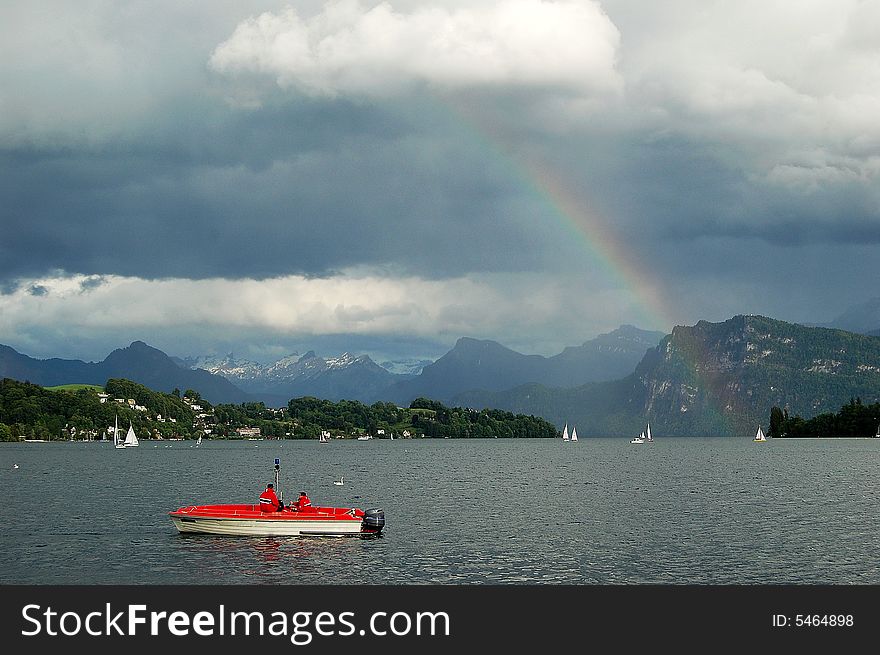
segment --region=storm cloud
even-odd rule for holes
[[[196,349],[199,323],[207,342],[269,350],[285,340],[348,334],[435,345],[466,335],[494,338],[527,352],[550,353],[626,322],[657,329],[745,312],[819,323],[873,294],[856,282],[880,263],[880,47],[871,29],[880,19],[880,1],[765,1],[706,5],[695,0],[651,3],[623,0],[343,1],[252,2],[4,3],[0,10],[0,343],[71,357],[99,334],[112,348],[151,333],[188,333]],[[648,310],[624,272],[637,264],[666,299],[662,315]],[[541,180],[551,179],[581,206],[568,214]],[[596,232],[609,238],[626,257],[604,257]],[[516,317],[517,305],[535,313],[526,320]]]

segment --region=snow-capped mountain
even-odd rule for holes
[[[251,380],[265,376],[266,367],[259,363],[243,359],[237,359],[231,353],[224,355],[213,355],[198,357],[191,357],[180,360],[190,369],[202,369],[212,373],[221,375],[231,381]]]
[[[237,359],[231,354],[220,356],[215,355],[182,360],[191,368],[200,368],[224,377],[250,393],[261,396],[276,404],[279,398],[312,396],[334,400],[347,399],[373,402],[378,398],[378,394],[401,377],[379,366],[367,355],[354,355],[347,352],[335,357],[324,358],[317,356],[313,350],[301,355],[295,353],[268,364],[262,364],[248,360]]]
[[[380,362],[378,364],[393,374],[416,376],[420,374],[425,367],[433,363],[433,360],[427,359],[404,359],[402,360],[388,360]]]

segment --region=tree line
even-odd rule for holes
[[[559,436],[555,426],[544,419],[493,409],[479,410],[446,406],[430,399],[417,398],[406,409],[385,401],[367,405],[357,401],[343,400],[336,402],[310,397],[291,399],[286,408],[272,409],[259,402],[211,405],[195,390],[159,392],[126,379],[109,379],[103,389],[108,396],[103,402],[94,388],[50,389],[31,383],[7,378],[0,380],[0,441],[17,441],[21,439],[65,440],[110,439],[116,421],[123,430],[130,421],[138,435],[154,438],[195,438],[202,433],[214,438],[238,438],[237,427],[258,427],[263,437],[317,439],[327,429],[336,436],[356,436],[367,434],[377,437],[404,436],[436,438],[551,438]]]
[[[0,381],[0,441],[17,441],[21,439],[64,440],[101,440],[112,439],[112,428],[117,423],[123,431],[130,422],[138,435],[153,438],[174,438],[193,439],[202,434],[208,434],[213,438],[237,437],[237,427],[260,427],[262,436],[282,437],[294,430],[291,422],[282,420],[286,411],[267,409],[263,403],[245,403],[241,405],[212,405],[195,390],[189,389],[183,392],[176,388],[170,393],[159,392],[127,379],[109,379],[102,389],[107,395],[103,403],[95,388],[49,389],[31,383],[7,378]]]
[[[291,418],[297,422],[297,436],[304,438],[317,438],[323,430],[345,435],[364,434],[389,438],[392,434],[399,438],[406,432],[413,437],[440,438],[553,438],[559,436],[556,427],[544,419],[491,409],[450,408],[437,401],[418,397],[405,409],[392,403],[382,402],[366,405],[357,401],[344,400],[337,402],[310,397],[291,399],[287,406]]]
[[[824,437],[857,438],[873,437],[877,434],[880,423],[880,403],[865,405],[860,398],[853,398],[836,413],[822,413],[810,419],[805,419],[798,415],[790,416],[787,410],[774,406],[771,410],[768,436],[774,438],[817,438]]]

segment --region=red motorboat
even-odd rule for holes
[[[292,503],[280,511],[262,512],[259,504],[187,505],[168,513],[179,533],[197,533],[222,535],[271,536],[322,536],[379,535],[385,524],[384,509],[369,509],[310,506],[300,508]],[[277,487],[280,459],[275,459],[275,478]]]

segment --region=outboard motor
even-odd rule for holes
[[[383,509],[368,509],[364,511],[364,517],[362,523],[362,530],[365,531],[379,533],[383,528],[385,524],[385,517]]]

